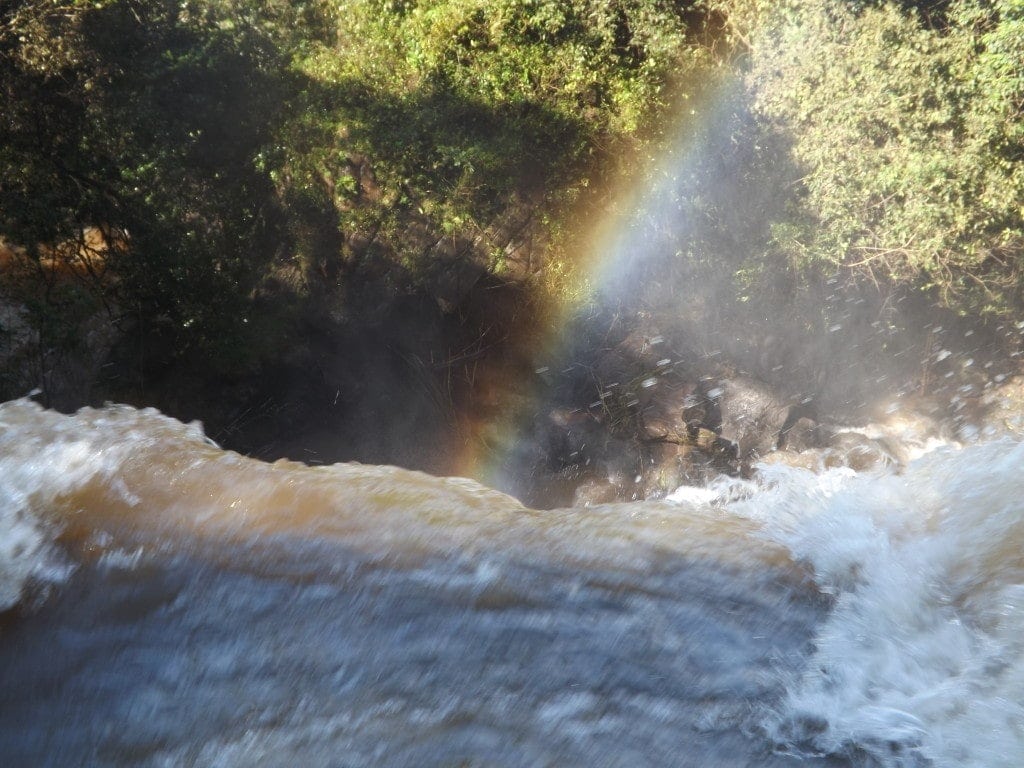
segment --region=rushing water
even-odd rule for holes
[[[260,463],[216,448],[198,429],[151,412],[117,407],[64,416],[20,400],[0,407],[0,604],[9,609],[0,630],[0,763],[13,766],[139,765],[144,766],[791,766],[1020,766],[1024,752],[1024,445],[1004,442],[931,450],[907,466],[868,473],[763,467],[754,481],[682,490],[668,501],[538,513],[467,480],[440,479],[391,468]]]

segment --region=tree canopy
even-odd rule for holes
[[[915,284],[935,292],[940,302],[966,312],[1002,313],[1020,302],[1024,249],[1024,16],[1021,2],[964,0],[944,4],[834,3],[808,1],[773,4],[751,50],[749,80],[758,114],[792,142],[792,154],[801,171],[791,217],[776,223],[776,246],[801,263],[817,261],[849,269],[878,281]]]
[[[886,1],[642,0],[311,0],[299,3],[243,0],[6,0],[0,4],[0,239],[25,247],[29,260],[96,225],[124,235],[110,241],[108,278],[79,294],[103,302],[140,334],[159,337],[161,354],[189,356],[228,368],[285,333],[257,304],[266,281],[298,272],[297,294],[335,289],[353,269],[379,261],[407,281],[425,280],[454,261],[526,282],[572,273],[570,241],[582,235],[577,223],[609,203],[600,192],[658,172],[654,158],[712,108],[698,97],[730,78],[739,84],[738,119],[715,123],[744,180],[764,187],[748,199],[765,202],[760,230],[719,199],[717,216],[680,253],[682,258],[732,271],[740,295],[756,276],[780,269],[797,276],[841,271],[857,280],[924,290],[939,304],[964,312],[1000,315],[1020,310],[1024,223],[1024,6],[1017,0]],[[707,161],[679,204],[678,215],[707,206],[717,163]],[[50,325],[71,304],[57,292],[39,307]]]

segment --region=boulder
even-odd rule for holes
[[[858,431],[835,431],[828,442],[828,448],[823,455],[823,464],[828,468],[846,466],[858,472],[862,472],[898,463],[897,458],[893,456],[884,443],[859,432]]]
[[[779,433],[777,448],[797,453],[811,449],[824,447],[825,441],[820,425],[807,416],[795,416],[795,409],[791,409],[790,414]]]
[[[736,445],[737,457],[744,462],[754,460],[771,452],[776,448],[781,432],[789,417],[792,404],[767,385],[750,377],[740,375],[735,377],[702,383],[701,398],[690,411],[704,410],[705,426],[716,432],[724,439]]]
[[[689,428],[688,421],[694,421],[695,425],[700,425],[701,421],[695,421],[690,409],[695,400],[694,394],[697,388],[696,382],[686,381],[675,375],[667,375],[656,379],[653,386],[647,387],[651,392],[651,396],[640,412],[639,418],[643,438],[649,440],[657,440],[681,443],[689,441]]]
[[[990,384],[980,399],[978,413],[966,425],[959,426],[958,431],[962,439],[990,439],[1003,436],[1009,436],[1019,439],[1024,435],[1024,376],[1016,376]]]
[[[620,488],[614,484],[605,480],[589,479],[580,484],[576,489],[572,506],[579,507],[586,507],[615,502],[621,500]]]

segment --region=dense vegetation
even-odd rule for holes
[[[505,270],[524,228],[558,228],[557,218],[587,187],[612,174],[617,157],[634,157],[639,149],[655,139],[672,99],[685,96],[694,75],[707,69],[707,53],[691,43],[686,19],[666,4],[644,0],[612,4],[587,0],[573,2],[453,0],[427,3],[356,0],[332,9],[338,34],[303,46],[293,66],[306,80],[294,118],[284,129],[283,155],[274,176],[310,206],[339,211],[340,226],[350,243],[355,233],[371,233],[413,269],[430,268],[423,256],[449,256],[477,248],[492,269]]]
[[[709,156],[674,187],[678,216],[701,215],[701,229],[665,247],[667,257],[726,278],[725,294],[741,299],[781,274],[794,286],[830,279],[916,292],[958,312],[1006,315],[1020,310],[1024,227],[1024,6],[1015,0],[924,2],[671,0],[312,0],[300,3],[239,0],[6,0],[0,3],[0,236],[34,266],[92,226],[110,233],[104,275],[30,289],[6,267],[5,289],[38,333],[41,349],[74,344],[89,312],[110,312],[132,350],[216,373],[251,368],[285,348],[298,309],[312,301],[334,309],[370,273],[401,290],[427,290],[448,312],[484,273],[527,286],[523,295],[584,292],[586,276],[574,270],[581,223],[613,212],[616,189],[653,184],[660,154],[684,133],[703,133]],[[706,120],[728,81],[734,82],[727,119]],[[732,205],[720,190],[743,188],[744,203]],[[733,187],[717,185],[723,172],[736,177]]]
[[[769,25],[752,49],[750,81],[758,113],[792,141],[792,155],[803,172],[790,218],[777,222],[775,243],[799,263],[819,261],[845,267],[876,281],[914,284],[934,291],[938,301],[965,311],[1000,313],[1016,309],[1021,297],[1024,230],[1024,6],[1019,1],[962,1],[920,4],[796,2],[773,4]]]

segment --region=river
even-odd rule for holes
[[[200,430],[151,411],[115,406],[62,415],[21,399],[0,408],[0,763],[11,766],[1020,766],[1024,756],[1024,445],[1006,440],[974,445],[935,445],[905,466],[854,471],[762,466],[752,479],[681,490],[664,501],[538,512],[473,482],[384,467],[260,462],[218,449]]]

